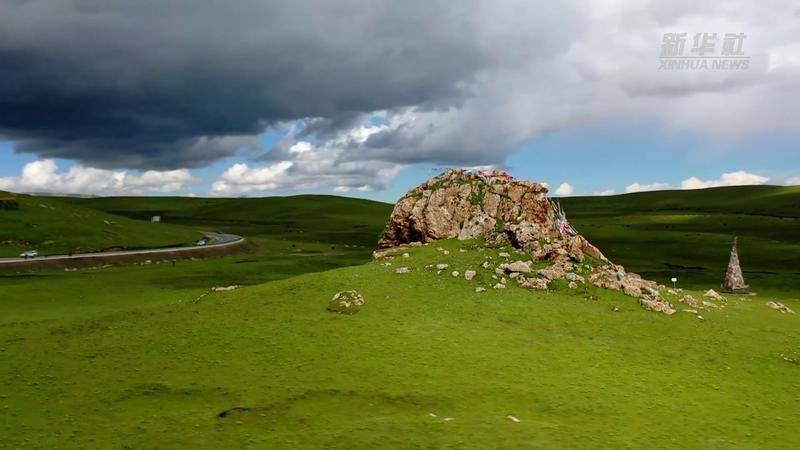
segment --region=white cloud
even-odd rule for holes
[[[296,130],[291,130],[287,138],[268,154],[271,163],[256,168],[244,163],[237,163],[226,170],[217,181],[213,183],[209,194],[217,196],[232,196],[260,192],[272,192],[329,189],[337,193],[346,193],[351,191],[366,192],[385,188],[406,165],[373,159],[348,159],[343,148],[362,144],[372,135],[393,125],[387,125],[363,126],[342,132],[320,145],[301,140],[295,142]]]
[[[769,182],[769,178],[740,170],[735,172],[725,173],[719,178],[714,180],[702,180],[697,177],[691,177],[685,180],[681,184],[681,189],[699,189],[724,186],[747,185],[761,185]]]
[[[555,192],[555,195],[560,196],[569,196],[573,194],[574,192],[574,187],[568,183],[564,182],[559,185]]]
[[[638,181],[627,186],[625,190],[626,193],[632,193],[650,191],[670,189],[672,187],[668,184],[658,182],[650,184],[640,184]]]
[[[787,179],[787,180],[785,184],[790,185],[800,185],[800,177],[794,177]]]
[[[714,187],[748,185],[762,185],[768,183],[770,178],[741,170],[736,172],[724,173],[718,178],[711,180],[703,180],[694,176],[686,179],[682,181],[679,189],[687,190],[696,189],[702,189]],[[638,181],[626,187],[626,193],[630,193],[659,190],[676,189],[676,188],[666,183],[640,184]],[[800,177],[794,179],[800,185]],[[786,184],[792,184],[792,178]]]
[[[593,195],[596,196],[608,196],[616,194],[616,190],[614,189],[606,189],[608,190],[598,191],[594,192]]]
[[[150,170],[142,172],[115,171],[75,165],[65,172],[60,172],[54,160],[44,159],[25,164],[19,177],[0,177],[0,189],[21,192],[38,192],[105,195],[137,195],[149,193],[171,193],[181,190],[189,183],[196,181],[188,169],[161,171]]]

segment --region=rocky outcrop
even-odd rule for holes
[[[382,247],[391,247],[412,242],[426,242],[449,238],[469,239],[481,236],[493,235],[497,231],[504,231],[506,224],[518,225],[527,223],[536,228],[536,237],[553,235],[554,221],[546,185],[525,181],[518,181],[501,172],[483,173],[460,170],[449,170],[443,174],[428,181],[410,191],[396,204],[379,244]]]
[[[508,262],[496,267],[497,275],[513,274],[520,286],[531,289],[547,289],[552,280],[566,279],[573,288],[583,283],[589,283],[602,288],[621,291],[640,300],[640,304],[645,308],[670,314],[674,313],[674,307],[660,297],[660,286],[635,274],[626,272],[624,267],[611,263],[598,248],[576,232],[567,221],[562,209],[548,198],[548,188],[543,184],[517,180],[502,172],[481,172],[462,170],[449,170],[411,190],[396,204],[379,242],[379,247],[388,248],[449,238],[468,239],[483,237],[489,242],[510,244],[528,254],[531,261]],[[535,271],[538,277],[532,275],[531,263],[549,261],[549,266]],[[504,278],[494,288],[506,288]],[[498,256],[509,258],[508,252]],[[375,252],[383,257],[385,252]],[[483,268],[489,267],[485,261]]]

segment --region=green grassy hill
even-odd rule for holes
[[[115,247],[129,248],[162,247],[192,243],[202,236],[198,230],[188,227],[165,224],[152,224],[147,221],[134,220],[81,206],[63,198],[23,195],[18,195],[19,210],[0,210],[0,256],[18,256],[22,251],[36,249],[42,254],[52,254],[95,251]],[[8,194],[0,192],[0,196]]]

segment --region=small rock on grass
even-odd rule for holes
[[[336,293],[330,301],[327,309],[330,311],[343,314],[354,314],[359,311],[364,304],[365,303],[363,295],[358,292],[353,290],[343,291]]]
[[[512,415],[508,415],[507,418],[511,421],[517,423],[521,422],[520,421],[518,418]]]
[[[498,283],[493,286],[494,289],[505,289],[506,287],[506,285],[504,284]]]
[[[459,271],[454,271],[450,274],[454,277],[459,277],[460,274]]]
[[[398,267],[395,271],[396,274],[403,274],[410,273],[410,269],[407,267]]]
[[[486,288],[478,286],[478,287],[475,288],[475,292],[478,293],[487,291],[486,290]]]
[[[766,306],[780,311],[783,313],[787,313],[794,314],[794,311],[787,306],[781,303],[774,300],[773,300],[766,303]]]
[[[467,270],[464,272],[464,276],[466,280],[472,280],[476,275],[476,271],[472,270]]]
[[[437,264],[436,267],[437,270],[444,270],[448,268],[449,266],[450,265],[443,263],[439,263],[441,264]]]

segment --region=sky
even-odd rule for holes
[[[742,184],[800,184],[800,4],[796,1],[449,1],[311,0],[238,2],[171,0],[0,0],[0,190],[116,195],[260,196],[323,193],[394,201],[412,187],[448,167],[483,167],[507,170],[517,177],[548,183],[554,195],[608,195],[659,189],[689,189]]]

